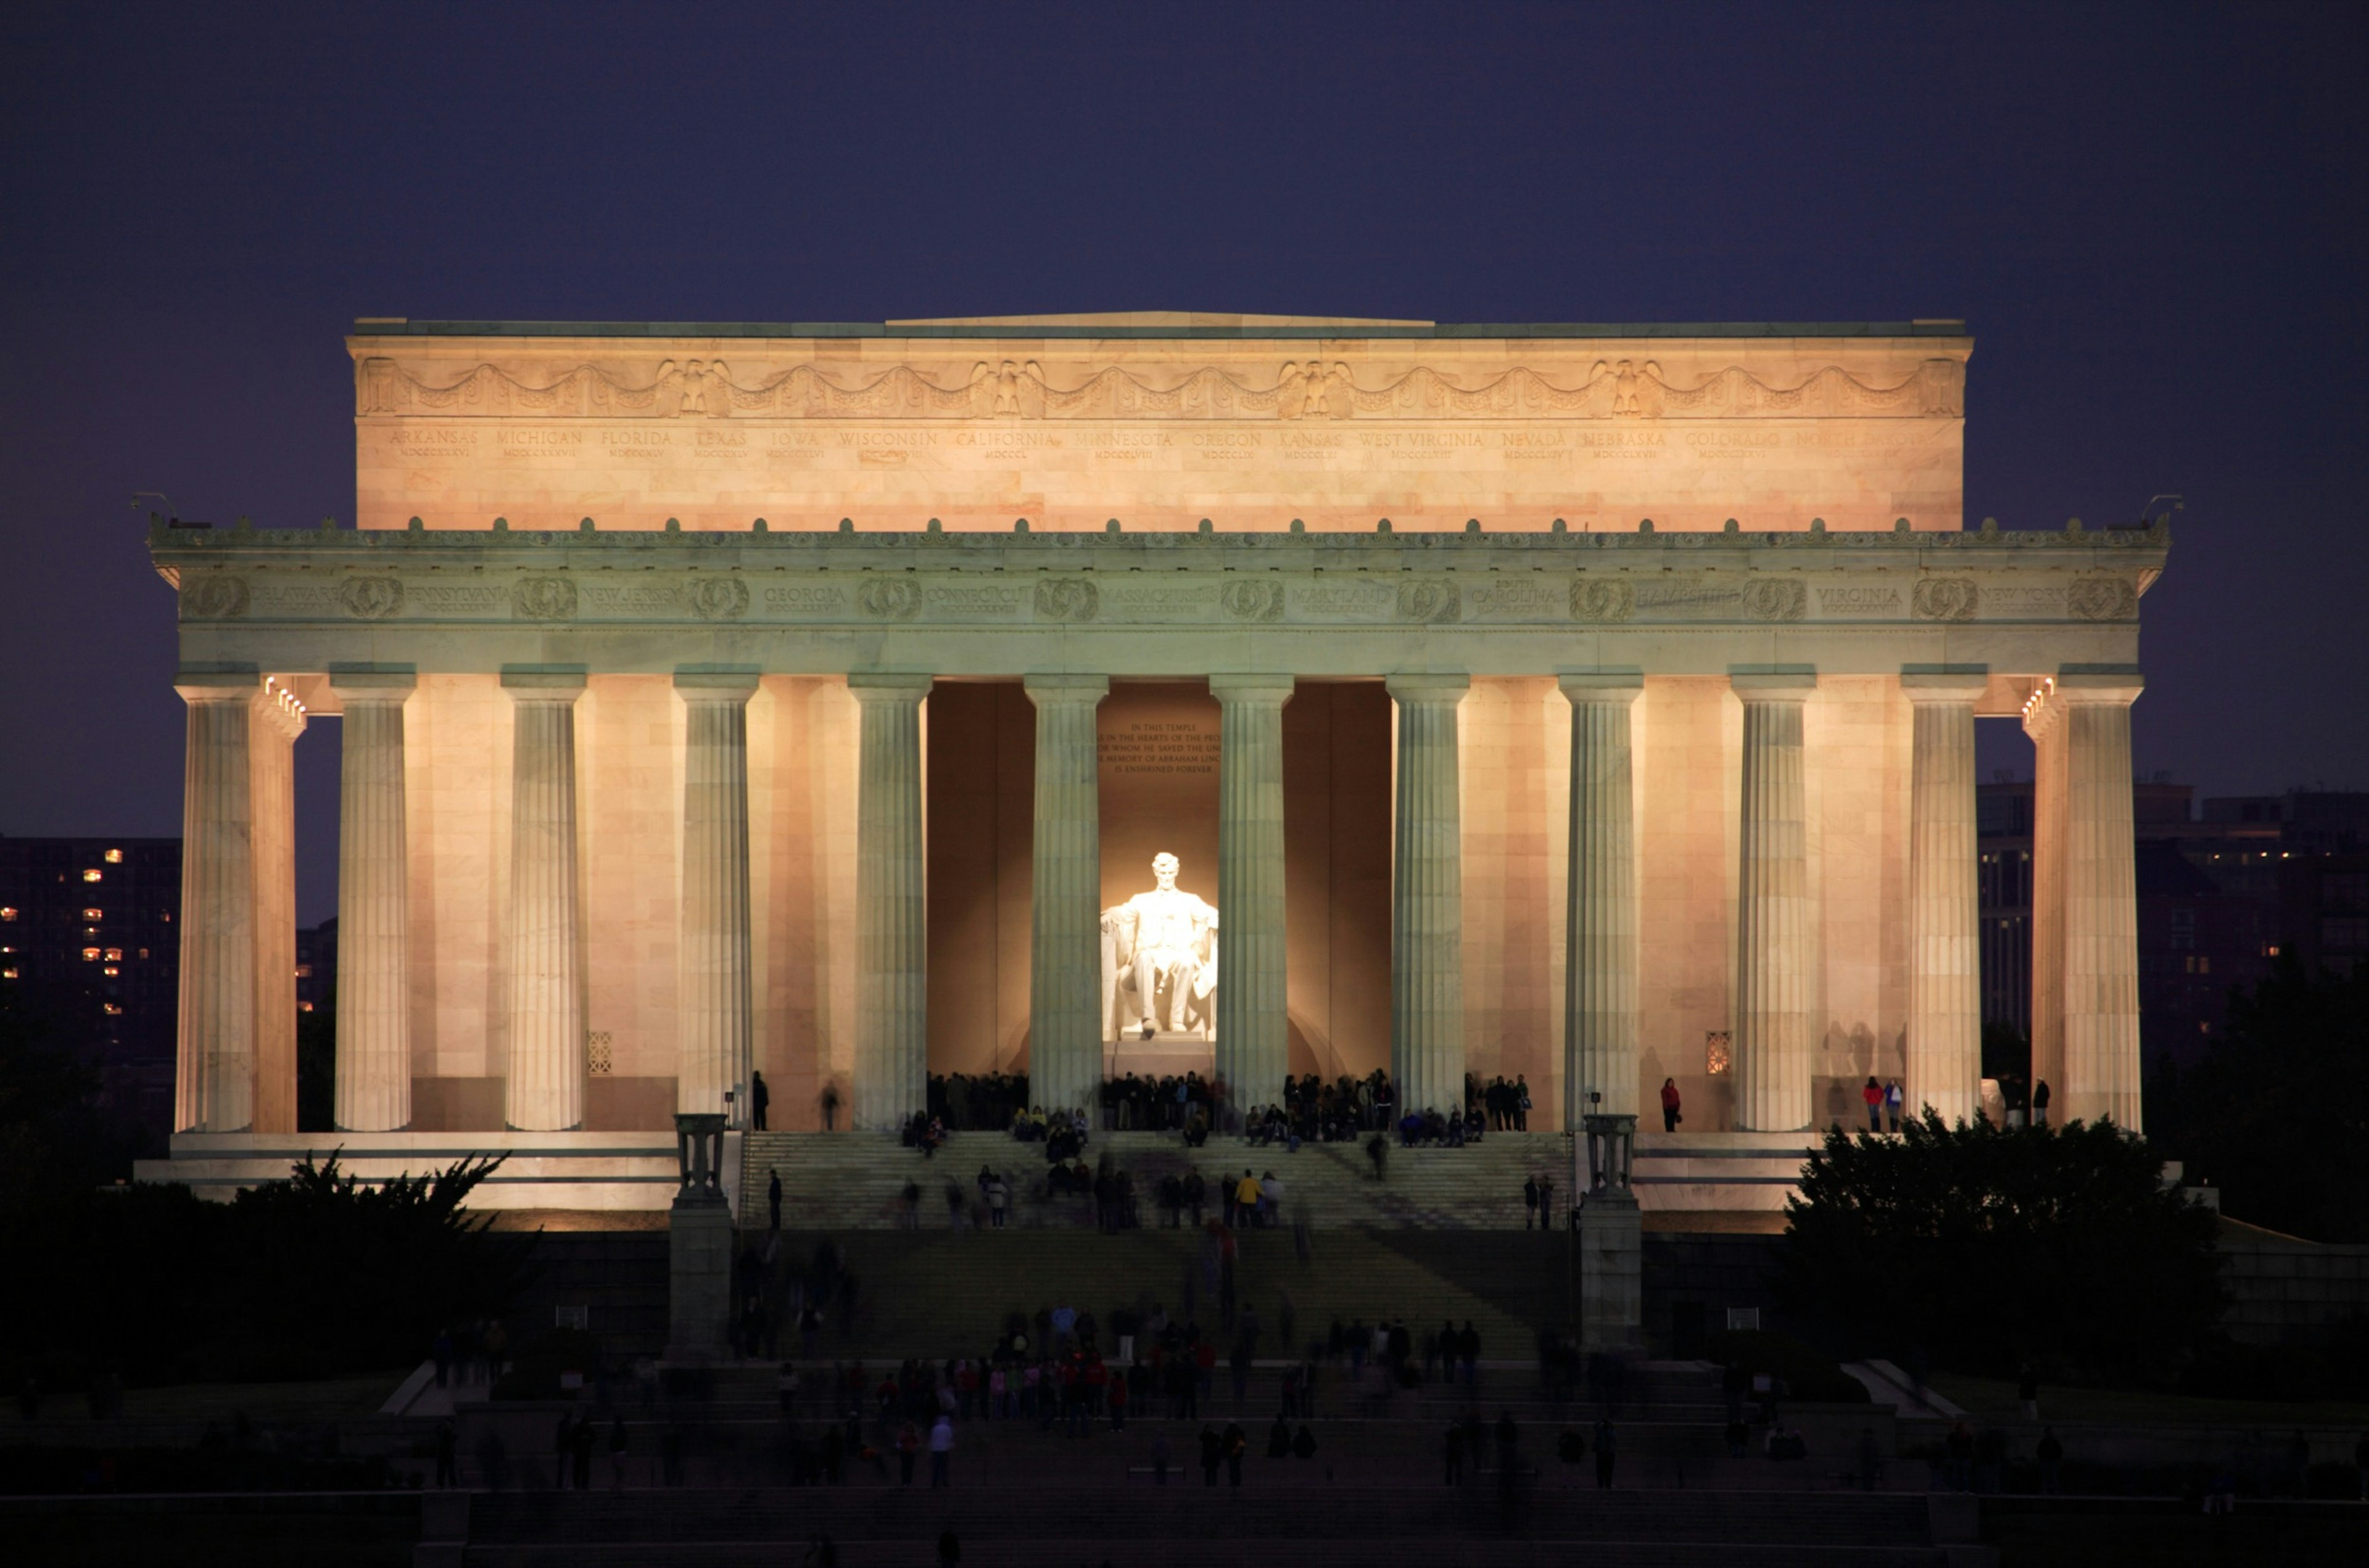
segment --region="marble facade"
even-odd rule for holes
[[[1027,1068],[1079,1093],[1100,1073],[1098,912],[1140,887],[1149,848],[1174,848],[1220,920],[1216,1052],[1243,1103],[1270,1098],[1284,1071],[1391,1070],[1441,1101],[1466,1072],[1526,1076],[1546,1127],[1648,1107],[1665,1076],[1686,1090],[1689,1129],[1785,1132],[1823,1124],[1871,1070],[1956,1115],[1973,1104],[1971,734],[1976,718],[2021,718],[2042,749],[2036,1043],[2064,1113],[2138,1120],[2127,753],[2141,596],[2165,564],[2161,529],[2020,532],[1961,527],[1965,338],[1956,323],[1842,328],[1515,328],[1158,316],[699,331],[363,322],[356,332],[359,530],[157,532],[154,562],[177,592],[190,743],[180,1123],[192,1140],[292,1131],[292,1050],[272,1001],[287,855],[286,739],[310,716],[347,722],[340,923],[362,933],[340,993],[338,1123],[356,1135],[625,1133],[735,1102],[761,1068],[779,1127],[813,1125],[826,1086],[867,1127],[918,1106],[922,1072]],[[1115,768],[1145,725],[1190,766]]]

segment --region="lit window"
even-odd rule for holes
[[[106,961],[112,963],[118,963],[121,961],[123,951],[120,948],[107,948],[105,954]]]
[[[97,883],[103,879],[103,875],[98,869],[86,869],[82,875],[82,879],[86,883]]]
[[[81,956],[85,961],[98,961],[102,955],[102,950],[96,946],[83,948]]]
[[[102,972],[104,976],[111,978],[120,976],[120,970],[117,967],[110,965],[103,967]]]
[[[123,1010],[120,1005],[113,1003],[105,1003],[104,1008],[105,1014],[110,1016],[120,1016]]]
[[[86,908],[83,911],[83,918],[87,921],[96,921],[103,919],[103,910],[97,908]]]
[[[294,972],[297,979],[303,979],[312,978],[314,972],[312,964],[299,964],[296,967]]]
[[[310,1013],[315,1011],[314,1003],[308,1001],[299,1001],[298,1008],[300,1013]]]
[[[168,910],[162,912],[161,919],[166,922],[170,922],[174,917],[172,912]]]
[[[18,910],[13,907],[0,907],[0,921],[15,921],[18,917]]]
[[[2266,956],[2272,958],[2280,956],[2280,946],[2274,944],[2267,945],[2266,952]]]
[[[143,960],[148,959],[150,955],[148,948],[143,948],[138,950],[138,957]]]
[[[121,864],[123,859],[123,852],[120,849],[109,849],[103,854],[103,860],[108,864]]]
[[[2210,974],[2210,956],[2200,956],[2197,960],[2197,971],[2202,974]]]
[[[0,979],[14,979],[19,978],[19,971],[17,967],[11,967],[0,970]]]

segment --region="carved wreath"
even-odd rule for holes
[[[865,583],[857,593],[857,605],[865,615],[883,620],[907,620],[916,615],[923,597],[918,585],[903,579],[882,579]]]
[[[1460,597],[1457,584],[1448,579],[1424,578],[1400,584],[1395,611],[1399,619],[1424,624],[1452,623],[1459,617]]]
[[[1633,585],[1624,581],[1583,578],[1574,581],[1571,592],[1571,613],[1574,619],[1592,622],[1624,622],[1630,619],[1634,610],[1635,594]]]
[[[1034,601],[1036,612],[1042,618],[1060,622],[1085,622],[1093,619],[1098,607],[1098,590],[1094,584],[1082,578],[1047,578],[1036,584]]]
[[[1927,578],[1917,582],[1912,591],[1912,612],[1915,618],[1928,621],[1962,622],[1973,619],[1978,601],[1978,588],[1973,580],[1963,578]]]
[[[2134,612],[2136,596],[2131,582],[2120,578],[2094,578],[2076,580],[2067,589],[2067,606],[2073,615],[2083,620],[2096,621],[2126,618]]]
[[[750,602],[750,594],[745,583],[736,576],[702,578],[693,583],[689,594],[690,608],[702,619],[711,621],[738,619],[746,614]]]
[[[1747,614],[1761,621],[1797,621],[1802,618],[1806,602],[1806,589],[1801,581],[1789,579],[1759,579],[1747,584],[1743,590],[1742,602]]]
[[[248,606],[249,597],[248,585],[244,578],[232,576],[208,576],[184,588],[182,598],[185,613],[196,619],[227,619],[244,615]]]
[[[578,593],[571,578],[545,577],[523,578],[516,585],[513,594],[513,612],[519,618],[536,621],[557,621],[572,619],[578,611]]]
[[[338,598],[347,613],[355,618],[368,620],[382,619],[398,612],[402,609],[404,595],[401,580],[393,577],[357,577],[347,579],[338,590]]]
[[[1239,580],[1226,584],[1219,596],[1220,606],[1227,614],[1236,620],[1271,622],[1281,619],[1285,603],[1285,587],[1280,581],[1264,582]]]

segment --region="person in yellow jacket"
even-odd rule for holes
[[[1236,1185],[1235,1203],[1238,1223],[1243,1226],[1255,1226],[1258,1222],[1261,1188],[1257,1179],[1247,1167],[1243,1175]]]

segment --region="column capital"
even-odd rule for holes
[[[402,704],[416,691],[418,679],[415,668],[409,665],[332,665],[327,673],[329,689],[346,704],[378,702]]]
[[[1098,704],[1109,692],[1109,679],[1104,675],[1038,674],[1023,677],[1024,690],[1032,702],[1039,706],[1055,702],[1082,702],[1091,704]]]
[[[499,672],[500,685],[516,703],[573,703],[586,687],[586,668],[575,665],[503,665]]]
[[[754,670],[723,670],[708,668],[678,668],[671,679],[677,694],[685,702],[744,703],[759,689],[760,676]]]
[[[1818,680],[1814,668],[1807,666],[1731,666],[1729,679],[1732,690],[1745,702],[1802,702],[1817,689]]]
[[[237,669],[185,668],[175,672],[174,690],[189,704],[244,702],[251,698],[261,687],[262,676],[253,666]]]
[[[1471,677],[1464,673],[1407,673],[1388,675],[1385,679],[1386,689],[1392,699],[1401,704],[1432,704],[1452,705],[1459,703],[1470,688]]]
[[[1565,698],[1574,705],[1582,704],[1601,704],[1626,706],[1633,704],[1642,692],[1643,676],[1641,670],[1630,670],[1560,672],[1557,677],[1559,687]]]
[[[1922,704],[1970,704],[1979,699],[1987,689],[1989,677],[1986,668],[1928,667],[1905,667],[1899,678],[1902,692],[1911,702]]]
[[[1296,677],[1287,674],[1230,673],[1208,677],[1210,694],[1222,704],[1272,702],[1278,705],[1289,702],[1296,690]]]
[[[2061,670],[2051,681],[2054,696],[2066,704],[2132,704],[2143,694],[2144,678],[2136,669],[2123,670],[2072,667]]]
[[[848,690],[858,702],[889,704],[905,703],[917,704],[928,695],[935,678],[927,674],[887,672],[852,672],[845,677]]]

